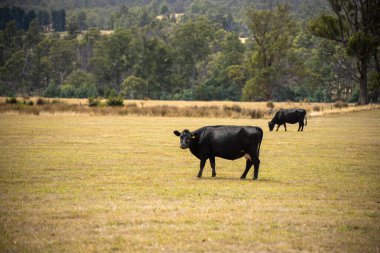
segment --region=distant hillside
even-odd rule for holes
[[[214,5],[219,8],[223,8],[235,14],[240,16],[248,6],[253,6],[257,8],[264,9],[283,3],[289,4],[294,15],[301,18],[306,18],[312,16],[321,11],[328,11],[328,4],[327,0],[275,0],[271,1],[265,0],[64,0],[34,0],[30,1],[20,0],[2,0],[0,6],[19,6],[26,9],[42,9],[46,10],[59,9],[64,9],[67,11],[83,8],[87,9],[96,8],[114,8],[121,5],[126,5],[130,7],[151,5],[158,6],[167,5],[171,12],[185,12],[204,11],[204,9]]]

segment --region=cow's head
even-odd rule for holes
[[[174,133],[175,135],[180,137],[180,148],[185,149],[189,148],[190,144],[198,135],[198,133],[196,132],[192,133],[188,130],[186,129],[181,133],[175,129]]]
[[[269,130],[272,131],[273,131],[275,124],[276,123],[274,123],[270,121],[269,123],[268,121]]]

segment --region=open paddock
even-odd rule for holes
[[[297,132],[297,125],[288,125],[288,133],[281,127],[279,132],[268,132],[267,119],[204,118],[112,116],[92,116],[85,114],[47,114],[35,115],[0,114],[0,252],[266,252],[379,252],[380,242],[380,109],[360,112],[311,117],[302,133]],[[254,125],[264,128],[264,138],[261,149],[261,165],[258,181],[252,181],[252,169],[246,180],[239,180],[245,165],[245,159],[231,161],[216,159],[217,178],[211,178],[211,170],[208,162],[201,179],[196,178],[199,162],[189,151],[179,149],[179,138],[173,135],[173,130],[196,129],[202,126],[215,124]]]

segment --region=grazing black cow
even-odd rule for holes
[[[299,126],[298,131],[303,131],[304,126],[308,125],[307,124],[306,110],[304,109],[280,109],[282,110],[278,111],[270,122],[268,122],[269,130],[272,131],[276,123],[278,126],[276,130],[277,132],[279,128],[283,124],[286,132],[287,131],[286,124],[287,123],[294,124],[299,122]],[[304,122],[305,119],[305,124]]]
[[[260,146],[263,138],[263,132],[260,127],[246,126],[206,126],[192,132],[186,129],[181,133],[175,129],[174,133],[176,136],[180,136],[180,146],[183,150],[189,148],[192,154],[200,160],[200,169],[197,177],[202,177],[203,169],[208,158],[212,169],[212,177],[216,177],[215,164],[215,157],[219,157],[230,160],[234,160],[244,156],[246,159],[246,168],[240,179],[245,179],[248,172],[254,164],[254,180],[258,179],[259,166],[260,162],[259,157]]]

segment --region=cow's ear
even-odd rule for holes
[[[198,137],[199,133],[198,132],[194,132],[194,134],[193,132],[191,137],[194,139]]]
[[[180,136],[182,134],[178,131],[176,129],[173,133],[177,136]]]

